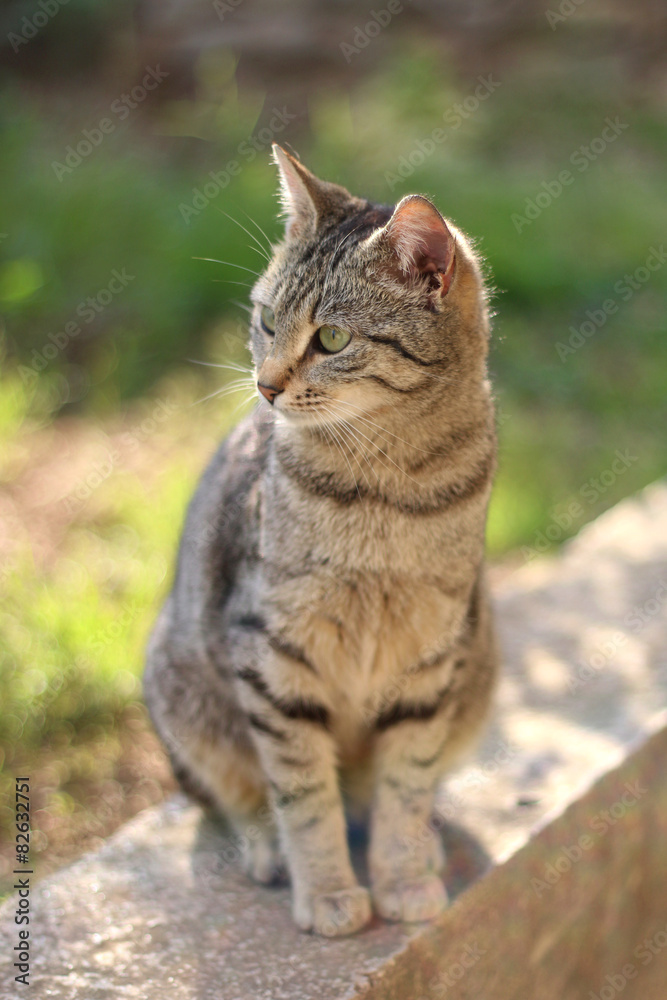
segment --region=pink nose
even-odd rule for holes
[[[270,404],[273,404],[276,397],[282,390],[271,386],[262,384],[258,382],[258,388],[262,395],[267,399]]]

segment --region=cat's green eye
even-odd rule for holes
[[[347,346],[351,338],[351,333],[344,329],[328,325],[323,325],[317,332],[318,339],[320,344],[324,350],[330,353],[337,353]]]
[[[265,331],[271,335],[275,334],[275,319],[273,310],[266,306],[262,306],[260,316],[261,324]]]

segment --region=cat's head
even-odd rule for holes
[[[351,195],[343,187],[319,180],[292,156],[274,144],[274,157],[280,173],[282,204],[287,221],[284,240],[273,248],[273,259],[252,290],[251,344],[260,392],[281,414],[307,425],[329,423],[419,400],[427,407],[447,390],[445,386],[483,377],[488,337],[488,308],[479,263],[467,240],[426,198],[416,195],[405,197],[395,207],[375,204]]]

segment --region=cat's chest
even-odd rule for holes
[[[419,698],[424,679],[433,671],[421,670],[448,648],[459,633],[465,606],[464,590],[448,593],[429,580],[379,575],[354,575],[348,579],[332,580],[325,575],[317,574],[308,580],[286,583],[273,593],[274,624],[280,624],[282,632],[306,654],[326,692],[328,703],[335,706],[339,715],[361,727],[394,701],[410,692]]]
[[[419,667],[447,649],[459,634],[472,578],[472,564],[465,534],[451,517],[407,515],[386,505],[354,503],[344,506],[309,501],[307,506],[266,507],[260,543],[263,581],[262,591],[271,624],[307,655],[308,661],[314,665],[328,705],[334,706],[334,716],[347,722],[351,744],[384,708],[403,697],[428,697],[422,677],[434,676],[433,672],[420,673]]]

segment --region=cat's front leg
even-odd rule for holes
[[[269,652],[260,669],[239,670],[240,696],[265,775],[292,883],[294,920],[300,928],[331,936],[351,934],[365,925],[372,916],[369,891],[358,885],[350,861],[342,800],[338,780],[335,745],[328,729],[328,710],[314,698],[295,693],[286,682],[286,658]],[[297,674],[304,667],[292,665]]]
[[[427,705],[406,705],[386,714],[386,727],[379,733],[376,748],[376,781],[371,823],[369,861],[374,905],[378,913],[388,920],[422,921],[432,919],[447,905],[447,894],[441,876],[444,859],[440,836],[431,826],[435,795],[442,769],[441,762],[448,732],[447,710],[443,707],[427,720]]]

